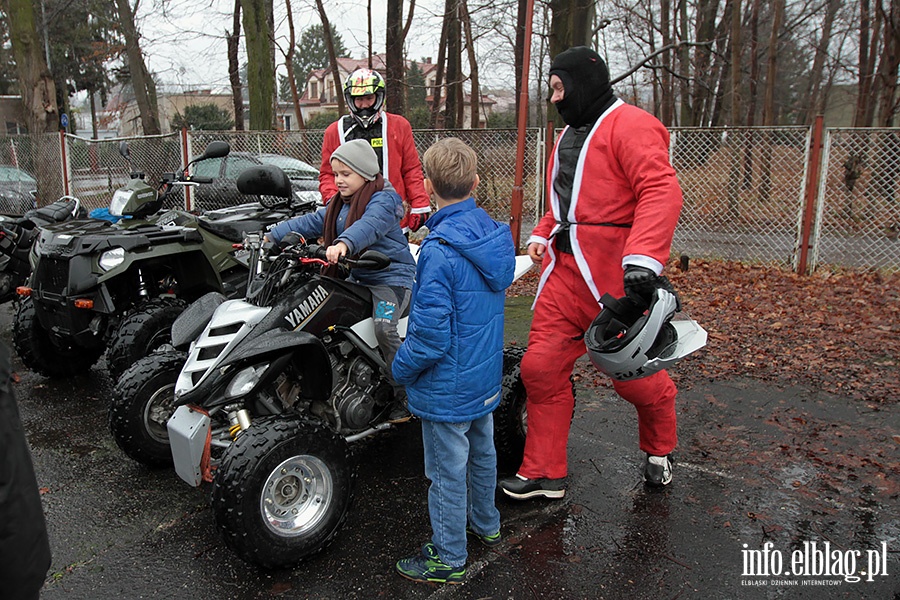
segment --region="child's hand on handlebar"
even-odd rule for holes
[[[326,249],[326,257],[330,264],[336,264],[340,258],[346,256],[349,250],[348,246],[343,241],[338,241]]]

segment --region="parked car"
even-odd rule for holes
[[[21,169],[8,165],[0,165],[0,212],[20,215],[31,209],[36,207],[37,183],[34,177]]]
[[[320,200],[318,188],[318,169],[307,163],[288,156],[265,153],[260,154],[234,151],[225,157],[206,160],[195,165],[193,171],[194,176],[213,178],[213,183],[201,186],[195,186],[192,190],[194,206],[197,210],[206,211],[228,207],[247,202],[249,197],[240,194],[236,185],[237,176],[247,168],[264,164],[277,166],[285,172],[290,180],[296,201]]]

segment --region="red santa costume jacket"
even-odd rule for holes
[[[382,131],[381,137],[372,140],[373,148],[381,144],[383,163],[383,173],[403,200],[410,205],[410,213],[427,213],[431,211],[429,196],[425,191],[423,182],[424,178],[422,166],[415,146],[409,121],[402,116],[382,111],[379,121]],[[342,117],[327,127],[324,135],[319,179],[320,183],[319,187],[324,203],[329,200],[338,192],[334,182],[334,173],[331,167],[330,158],[335,149],[345,142],[344,118]],[[405,229],[407,219],[405,215],[400,226]]]
[[[528,241],[545,244],[551,260],[545,262],[535,301],[554,268],[556,258],[555,245],[547,242],[566,222],[570,223],[572,252],[583,278],[597,302],[605,291],[618,298],[623,295],[623,265],[633,264],[649,268],[659,274],[669,256],[671,242],[683,202],[682,193],[668,155],[669,133],[655,117],[636,107],[617,100],[596,122],[579,155],[568,214],[560,216],[560,201],[552,185],[558,171],[558,139],[548,166],[547,183],[551,207],[534,229]]]

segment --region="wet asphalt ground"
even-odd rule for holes
[[[333,544],[294,570],[267,574],[248,566],[227,549],[215,529],[208,500],[210,487],[189,488],[170,470],[150,470],[128,459],[116,446],[105,424],[111,385],[102,361],[87,375],[70,380],[48,380],[25,369],[16,359],[18,401],[34,458],[54,556],[42,599],[172,598],[198,600],[277,598],[669,599],[790,598],[849,598],[900,599],[900,421],[895,406],[878,408],[820,390],[785,388],[754,380],[704,382],[682,390],[678,398],[679,444],[674,483],[662,491],[647,490],[641,482],[634,409],[586,376],[576,382],[578,399],[569,442],[569,491],[562,501],[499,501],[504,541],[493,551],[471,543],[467,578],[463,585],[441,586],[409,582],[392,571],[395,560],[415,552],[430,535],[419,423],[412,422],[356,444],[359,473],[354,507]],[[527,299],[511,299],[507,322],[507,341],[525,345],[528,324]],[[10,343],[12,309],[0,307],[0,338]]]

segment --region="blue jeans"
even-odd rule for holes
[[[433,533],[432,541],[442,561],[449,566],[460,566],[466,563],[466,522],[477,534],[492,535],[498,532],[500,527],[500,515],[494,503],[497,476],[492,413],[473,421],[457,423],[450,423],[422,420],[425,472],[430,482],[428,505]]]

